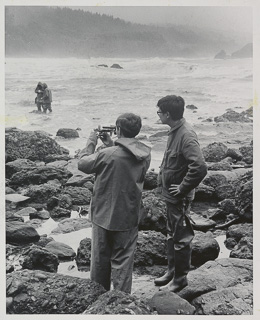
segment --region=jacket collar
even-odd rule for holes
[[[176,122],[174,126],[169,130],[168,135],[172,133],[174,131],[180,127],[185,123],[186,123],[186,122],[185,118],[183,118],[177,121]]]

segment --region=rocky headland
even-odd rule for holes
[[[139,236],[135,256],[133,289],[131,295],[115,291],[105,292],[104,288],[93,281],[58,273],[58,266],[66,262],[75,262],[78,269],[84,271],[89,270],[90,262],[91,239],[87,237],[81,238],[76,251],[70,245],[54,240],[54,235],[63,234],[72,239],[75,232],[91,228],[91,224],[86,218],[93,190],[94,176],[85,174],[77,170],[78,158],[69,156],[69,151],[61,147],[50,135],[42,131],[24,131],[14,128],[6,128],[6,187],[5,191],[6,209],[6,308],[8,314],[143,314],[253,315],[253,154],[252,131],[252,108],[242,114],[231,110],[219,117],[200,123],[205,132],[213,126],[218,132],[214,137],[202,132],[199,136],[204,156],[208,166],[208,174],[197,188],[191,214],[194,224],[195,235],[192,251],[192,269],[188,276],[189,285],[178,293],[160,292],[153,282],[154,278],[164,273],[167,264],[166,247],[166,215],[164,201],[157,195],[157,172],[151,168],[146,175],[143,194],[144,213],[139,228]],[[154,147],[155,151],[162,154],[168,133],[151,131],[150,136],[139,136],[143,140],[147,139]],[[59,224],[48,234],[42,234],[36,230],[52,219]],[[224,243],[229,252],[228,256],[222,258],[219,237],[224,237]],[[64,128],[58,132],[73,140],[78,135]],[[77,218],[70,215],[74,211],[78,212]]]

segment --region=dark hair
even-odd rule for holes
[[[116,122],[116,126],[121,128],[121,131],[124,136],[124,137],[131,138],[135,137],[139,133],[142,126],[141,118],[138,116],[132,113],[124,113],[117,118]]]
[[[169,112],[170,115],[173,120],[178,120],[182,118],[183,117],[184,109],[185,102],[183,98],[179,96],[171,95],[167,95],[159,100],[157,104],[157,105],[163,113]]]

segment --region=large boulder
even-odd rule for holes
[[[181,298],[176,294],[172,292],[166,291],[158,291],[152,298],[149,302],[150,306],[151,306],[157,311],[159,315],[191,315],[195,313],[195,307],[193,306],[188,302],[184,299]]]
[[[59,259],[60,261],[69,260],[73,260],[76,255],[75,251],[68,245],[60,242],[55,241],[51,241],[46,244],[45,249],[56,255]]]
[[[144,192],[143,195],[143,207],[144,205],[143,211],[144,209],[143,218],[139,225],[139,229],[142,230],[153,230],[161,232],[166,235],[166,223],[167,219],[166,212],[166,206],[165,201],[164,201],[157,195],[153,192]]]
[[[13,186],[17,186],[28,185],[32,184],[37,185],[41,184],[46,183],[51,180],[57,180],[62,184],[64,185],[65,183],[72,175],[68,170],[60,168],[49,166],[42,166],[38,167],[29,169],[24,169],[12,175],[11,179],[10,180],[10,185]]]
[[[80,314],[86,310],[92,303],[96,301],[99,296],[105,292],[105,289],[100,285],[90,280],[41,271],[29,270],[15,271],[7,275],[6,295],[11,301],[7,310],[7,314]]]
[[[209,261],[204,264],[197,269],[192,271],[188,274],[188,286],[181,290],[178,294],[181,297],[189,301],[191,301],[197,297],[202,296],[207,293],[213,291],[217,291],[221,290],[225,288],[234,287],[239,284],[246,285],[252,285],[253,279],[253,264],[252,260],[241,259],[233,258],[225,258],[221,259],[218,259],[214,261]]]
[[[247,236],[240,239],[240,240],[235,247],[231,250],[230,255],[231,258],[250,259],[253,259],[253,237],[248,236],[247,238]]]
[[[227,151],[228,149],[226,145],[220,142],[214,142],[203,148],[202,147],[202,152],[206,161],[211,162],[217,162],[222,160],[226,157]]]
[[[191,261],[192,265],[197,267],[202,265],[206,262],[210,260],[214,260],[218,257],[220,250],[219,244],[218,243],[213,236],[214,235],[210,232],[204,233],[199,231],[195,231],[195,236],[192,242],[192,252]]]
[[[252,122],[252,119],[251,119],[247,117],[243,114],[237,112],[231,109],[228,109],[227,112],[220,116],[215,117],[214,120],[216,122],[229,122],[227,121],[234,122]]]
[[[126,315],[143,315],[158,314],[154,312],[147,302],[147,301],[139,299],[134,296],[124,292],[115,290],[107,292],[103,294],[91,305],[82,313],[85,314],[109,315],[107,314],[114,315],[119,315],[117,314]]]
[[[19,172],[23,170],[27,170],[26,171],[33,168],[36,168],[37,164],[35,162],[28,159],[16,159],[16,160],[6,163],[5,168],[6,178],[8,178],[9,179],[14,173]]]
[[[68,233],[91,227],[92,224],[91,223],[88,219],[81,218],[77,218],[71,219],[73,218],[66,218],[68,219],[63,219],[58,225],[51,233],[53,234]]]
[[[207,200],[211,199],[214,195],[215,189],[213,187],[205,185],[204,183],[200,183],[198,187],[195,190],[195,201],[200,201]]]
[[[136,251],[135,250],[134,265],[137,266],[150,266],[155,264],[162,265],[167,264],[167,249],[166,236],[159,232],[153,231],[139,231],[138,236]]]
[[[151,190],[157,188],[158,182],[157,183],[158,177],[158,173],[155,172],[151,170],[147,172],[145,176],[144,183],[144,189]]]
[[[79,134],[77,130],[75,129],[65,128],[61,128],[57,131],[56,136],[60,136],[67,139],[70,138],[78,138],[79,136]]]
[[[87,269],[90,265],[91,253],[91,239],[89,238],[83,238],[85,239],[81,240],[78,248],[76,258],[75,258],[78,269],[81,270]]]
[[[49,272],[57,272],[58,267],[59,263],[58,256],[55,254],[44,248],[34,245],[29,248],[23,252],[23,257],[22,268],[24,269],[28,269],[33,270],[33,269],[46,271]]]
[[[243,220],[248,222],[252,222],[253,218],[253,178],[250,179],[250,180],[245,183],[242,183],[237,187],[235,195],[235,203],[237,207],[238,207],[239,215]]]
[[[32,160],[32,161],[39,160],[45,161],[46,156],[53,155],[68,155],[69,151],[61,147],[54,139],[50,138],[48,134],[42,131],[25,131],[14,129],[16,130],[7,130],[5,136],[5,150],[7,157],[7,162],[16,160],[20,158]]]
[[[11,222],[6,222],[6,242],[10,244],[17,244],[17,245],[30,243],[35,242],[37,242],[40,238],[39,234],[38,233],[34,228],[23,222],[17,221],[9,221]]]
[[[252,238],[253,236],[253,224],[251,223],[244,223],[242,224],[236,224],[229,227],[226,233],[226,243],[225,241],[226,246],[230,249],[232,248],[239,243],[240,240],[245,237],[249,237]]]
[[[35,210],[35,212],[31,212],[29,215],[30,219],[37,219],[46,220],[50,218],[50,213],[46,210],[43,209],[39,211]]]
[[[63,189],[62,193],[65,194],[70,195],[70,196],[72,199],[72,204],[77,205],[85,205],[90,204],[92,194],[89,190],[89,189],[82,187],[67,186]]]

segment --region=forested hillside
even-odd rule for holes
[[[182,26],[169,26],[161,27],[133,24],[111,16],[96,14],[80,10],[73,10],[68,8],[42,7],[6,7],[5,32],[6,56],[51,57],[79,57],[84,58],[101,56],[106,57],[187,57],[213,56],[222,48],[233,51],[245,45],[226,35],[206,30],[189,29]]]

